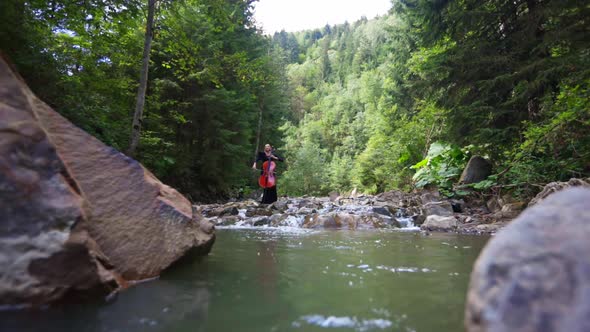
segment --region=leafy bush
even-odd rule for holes
[[[422,188],[428,185],[436,185],[440,192],[448,196],[452,196],[457,194],[453,192],[453,185],[458,179],[469,158],[469,146],[463,149],[446,143],[438,142],[434,142],[429,149],[426,158],[410,167],[417,170],[413,178],[416,188]]]
[[[523,141],[508,154],[506,160],[510,160],[503,166],[506,171],[502,182],[517,185],[531,184],[538,188],[551,181],[566,181],[573,177],[586,177],[590,175],[590,134],[590,81],[583,85],[571,86],[564,85],[555,97],[549,95],[543,106],[542,119],[534,123],[526,122]],[[536,189],[530,191],[522,194],[528,195],[536,194]]]

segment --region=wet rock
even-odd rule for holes
[[[257,218],[252,218],[252,220],[251,221],[253,226],[260,226],[269,225],[270,223],[270,218],[266,217],[255,217]]]
[[[262,216],[269,216],[273,214],[272,210],[271,210],[267,208],[250,208],[249,210],[248,208],[245,214],[247,217]]]
[[[103,295],[126,283],[125,279],[135,280],[153,277],[184,255],[195,250],[206,254],[213,242],[214,234],[206,234],[198,223],[193,222],[191,205],[188,200],[173,189],[163,184],[137,162],[107,146],[73,125],[36,98],[4,61],[0,60],[0,161],[0,222],[2,229],[0,236],[0,304],[39,304],[60,300],[65,296],[85,297]]]
[[[76,230],[76,225],[88,219],[87,204],[70,172],[64,164],[47,134],[36,117],[33,102],[38,102],[4,61],[0,59],[0,270],[0,305],[37,305],[60,300],[68,293],[76,298],[107,295],[119,287],[112,265],[84,230]]]
[[[351,204],[354,204],[354,199],[348,198],[340,198],[334,202],[340,206]]]
[[[299,214],[305,215],[314,214],[318,212],[316,211],[318,210],[306,207],[305,207],[298,209],[296,213]]]
[[[357,223],[357,228],[372,229],[391,228],[391,227],[395,228],[399,228],[400,226],[399,222],[392,217],[377,214],[373,213],[367,214],[359,215]]]
[[[373,202],[370,197],[362,196],[357,199],[357,203],[361,205],[371,205]]]
[[[204,211],[205,216],[210,217],[220,217],[234,215],[238,215],[239,213],[238,208],[234,206],[223,206],[219,207],[207,210]]]
[[[348,213],[337,213],[335,216],[336,222],[341,225],[346,227],[349,229],[356,229],[358,226],[358,222],[357,218],[354,217],[356,216]]]
[[[285,200],[280,199],[272,204],[271,204],[270,208],[273,210],[280,211],[278,212],[282,213],[288,210],[288,202]]]
[[[476,183],[484,180],[491,174],[492,170],[492,166],[490,162],[486,159],[480,156],[473,156],[468,162],[460,177],[459,182],[466,184]]]
[[[590,189],[570,188],[551,195],[534,206],[525,210],[519,217],[499,232],[486,246],[477,260],[471,275],[465,315],[465,324],[467,331],[473,332],[518,331],[590,331],[590,256],[583,254],[590,252],[590,215],[588,207],[590,200]]]
[[[378,213],[376,214],[384,215],[390,217],[392,217],[392,213],[391,212],[388,208],[384,206],[379,206],[381,207],[372,207],[371,209],[373,213]]]
[[[422,214],[417,214],[412,216],[413,220],[413,223],[418,226],[422,225],[425,221],[426,220],[426,216]]]
[[[329,203],[324,203],[321,208],[322,212],[323,211],[329,212],[337,210],[339,207],[339,206],[331,202],[327,202]]]
[[[241,220],[240,219],[238,216],[224,216],[216,219],[216,224],[222,226],[229,226],[234,225]]]
[[[238,215],[239,213],[239,211],[237,207],[233,206],[229,206],[224,209],[223,210],[221,214],[220,214],[221,216],[226,215]]]
[[[311,200],[307,199],[302,199],[295,202],[294,201],[295,205],[299,208],[308,207],[312,204]]]
[[[339,213],[317,214],[306,217],[302,227],[309,228],[336,228],[355,229],[359,228],[364,229],[372,229],[392,227],[399,227],[399,223],[394,219],[390,217],[373,214],[354,214],[343,212]]]
[[[231,206],[235,206],[238,210],[246,209],[253,206],[258,206],[259,204],[258,202],[254,200],[249,199],[247,200],[241,201],[234,203],[231,204]]]
[[[573,178],[566,182],[552,182],[546,185],[545,186],[542,191],[538,194],[529,202],[528,206],[530,207],[536,204],[551,194],[564,189],[572,187],[579,187],[590,188],[590,178],[582,179]]]
[[[278,226],[282,226],[284,221],[288,218],[288,215],[286,214],[273,214],[273,215],[269,217],[269,224],[276,227]]]
[[[444,232],[452,231],[456,229],[458,225],[457,219],[452,216],[447,216],[431,215],[426,217],[426,219],[422,225],[421,224],[421,229],[425,230],[434,231],[446,231]]]
[[[464,227],[457,227],[456,231],[468,233],[482,233],[474,227],[479,223],[491,223],[508,220],[510,215],[516,215],[521,203],[515,202],[507,195],[498,199],[503,205],[507,205],[503,214],[490,214],[482,200],[467,199],[446,199],[441,197],[437,190],[431,189],[412,193],[393,191],[374,196],[363,195],[355,199],[345,198],[340,197],[336,202],[332,202],[328,197],[317,197],[293,198],[283,197],[278,201],[270,205],[262,207],[255,202],[242,202],[230,204],[247,211],[246,216],[240,214],[241,218],[247,221],[251,218],[265,215],[271,218],[270,225],[277,226],[281,225],[299,227],[307,219],[306,227],[323,228],[321,220],[305,217],[320,214],[330,214],[335,216],[339,213],[351,214],[355,224],[349,227],[348,221],[337,221],[335,225],[328,223],[329,227],[348,228],[382,228],[419,226],[423,224],[428,215],[449,216],[454,216],[460,226],[464,224],[471,224]],[[220,207],[217,205],[204,208],[212,210]],[[222,207],[231,206],[226,204]]]
[[[115,267],[116,271],[129,280],[137,280],[157,276],[164,269],[189,251],[201,251],[206,253],[213,243],[214,235],[204,234],[198,225],[192,222],[191,203],[174,189],[163,184],[150,172],[136,161],[107,146],[73,125],[43,104],[35,108],[36,114],[55,147],[81,191],[88,204],[88,220],[76,226],[88,231]]]
[[[303,226],[305,228],[339,228],[343,227],[338,218],[337,220],[333,214],[315,214],[306,216]]]

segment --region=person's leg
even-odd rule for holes
[[[268,188],[269,191],[268,196],[269,196],[268,198],[269,204],[277,201],[277,193],[276,186],[271,187],[273,188]]]
[[[269,204],[273,202],[269,202],[270,198],[270,188],[264,188],[263,191],[263,196],[261,202],[261,204]]]

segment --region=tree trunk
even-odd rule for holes
[[[140,76],[140,82],[137,95],[136,104],[132,126],[130,142],[127,154],[132,157],[134,156],[139,143],[140,137],[143,114],[148,78],[148,73],[151,44],[153,36],[153,26],[156,0],[148,0],[148,13],[143,54],[142,65]]]
[[[260,98],[258,103],[259,109],[258,127],[257,132],[255,148],[254,156],[254,160],[256,160],[257,155],[260,142],[262,126],[263,105],[263,103],[262,98]]]

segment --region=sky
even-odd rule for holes
[[[391,0],[259,0],[255,5],[255,17],[257,24],[263,28],[265,33],[270,34],[283,29],[288,32],[292,32],[309,29],[321,28],[328,24],[332,25],[347,22],[351,23],[365,16],[369,19],[373,18],[378,15],[385,15],[391,6]]]

